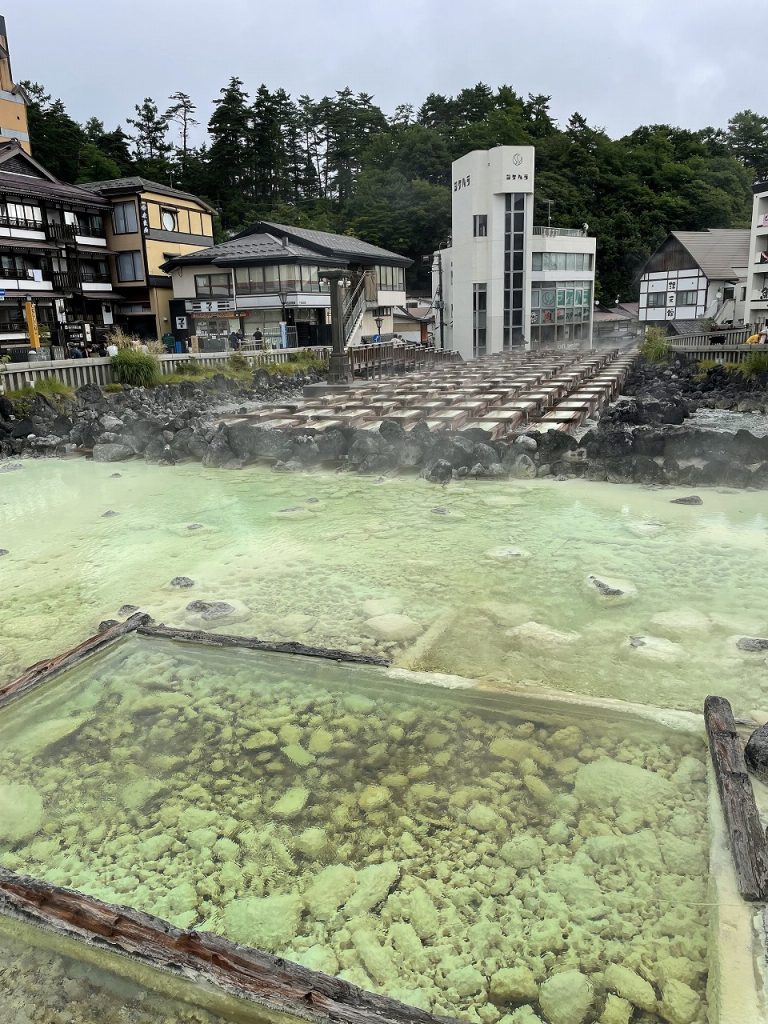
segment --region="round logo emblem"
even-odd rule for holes
[[[513,162],[516,166],[520,166],[523,162],[523,158],[521,154],[515,153],[513,157]]]

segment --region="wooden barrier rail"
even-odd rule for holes
[[[752,353],[768,352],[768,347],[760,345],[748,345],[744,344],[732,345],[709,344],[697,346],[692,345],[682,346],[677,344],[677,339],[673,339],[670,343],[670,349],[677,354],[688,358],[694,361],[709,360],[721,363],[740,363],[747,359]]]

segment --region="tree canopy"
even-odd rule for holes
[[[32,101],[28,115],[34,155],[61,179],[82,182],[134,173],[195,192],[219,210],[218,234],[223,238],[261,218],[354,234],[415,259],[410,283],[426,285],[421,257],[432,252],[450,233],[451,205],[449,187],[451,161],[472,149],[506,145],[536,146],[536,222],[545,223],[549,209],[554,224],[580,227],[585,221],[597,238],[597,294],[607,300],[633,298],[638,268],[670,231],[749,226],[752,180],[768,178],[768,117],[748,110],[734,114],[726,127],[692,131],[664,124],[642,126],[616,140],[577,111],[562,126],[551,116],[549,95],[521,95],[511,87],[479,83],[450,96],[432,93],[419,105],[402,104],[388,117],[369,95],[346,87],[318,100],[259,85],[253,92],[235,75],[219,92],[202,146],[192,144],[196,105],[188,94],[179,90],[161,102],[146,96],[125,119],[129,132],[118,125],[111,132],[95,117],[81,125],[38,83],[24,83]]]

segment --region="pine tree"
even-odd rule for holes
[[[173,102],[164,115],[168,123],[172,122],[178,126],[179,130],[180,145],[176,149],[177,158],[182,178],[186,176],[190,146],[190,130],[199,123],[193,116],[197,109],[189,95],[178,90],[168,98]]]
[[[168,122],[166,115],[160,114],[156,103],[147,96],[141,105],[135,105],[136,117],[126,119],[128,123],[134,127],[135,133],[132,138],[137,167],[140,173],[164,182],[170,181],[170,157],[171,147],[167,140]]]

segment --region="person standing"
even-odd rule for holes
[[[762,326],[762,327],[758,334],[758,343],[763,345],[768,344],[768,322]]]

